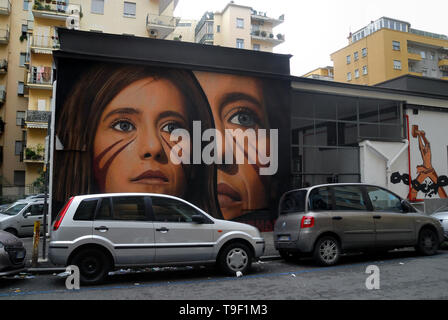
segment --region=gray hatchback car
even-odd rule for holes
[[[390,191],[378,186],[361,184],[330,184],[295,190],[285,193],[280,200],[279,211],[279,216],[274,229],[274,241],[275,247],[286,260],[305,254],[311,254],[320,265],[335,265],[343,252],[354,251],[387,250],[396,248],[413,246],[421,253],[425,255],[435,254],[444,237],[442,226],[438,219],[418,213],[409,203]]]
[[[49,253],[50,260],[57,265],[75,265],[79,267],[81,275],[81,283],[101,283],[112,269],[123,267],[183,265],[216,263],[226,274],[233,275],[239,272],[244,273],[250,269],[252,261],[264,254],[265,242],[257,228],[246,224],[216,219],[184,200],[171,196],[156,194],[140,194],[124,193],[77,196],[70,199],[55,220],[51,234]]]

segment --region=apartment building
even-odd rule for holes
[[[331,54],[331,58],[334,64],[334,81],[365,85],[373,85],[408,74],[413,75],[438,79],[448,80],[448,36],[411,28],[411,24],[408,22],[382,17],[359,30],[349,36],[349,45]]]
[[[334,67],[330,66],[325,66],[327,67],[321,67],[313,70],[303,75],[302,77],[313,79],[331,81],[335,80],[334,79]]]
[[[86,31],[122,34],[171,40],[179,19],[172,15],[179,0],[112,0],[13,0],[0,0],[0,141],[0,151],[1,199],[8,199],[40,191],[32,185],[40,176],[44,168],[45,140],[49,121],[51,117],[52,91],[55,65],[53,61],[52,52],[59,47],[56,27],[72,26],[78,29]]]
[[[238,5],[231,2],[220,12],[206,12],[197,24],[195,30],[195,42],[199,43],[238,48],[243,49],[248,49],[260,51],[273,52],[273,48],[285,41],[285,36],[280,33],[275,33],[274,28],[284,22],[284,15],[277,18],[270,17],[264,12],[257,11],[247,6]]]

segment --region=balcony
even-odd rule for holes
[[[25,80],[25,84],[28,88],[33,89],[52,90],[53,84],[53,75],[52,68],[47,66],[32,66],[30,71],[27,75]]]
[[[284,15],[282,15],[278,18],[276,18],[268,17],[266,13],[253,10],[252,9],[251,19],[254,21],[256,21],[261,24],[268,23],[272,23],[272,26],[275,27],[280,24],[284,22]]]
[[[82,18],[81,6],[78,4],[74,4],[64,0],[36,0],[32,10],[34,18],[38,18],[49,19],[53,20],[66,21],[68,17],[74,14],[79,16],[79,18]]]
[[[148,14],[146,21],[146,26],[150,36],[153,38],[164,39],[175,30],[176,27],[179,20],[179,18],[170,16],[157,15],[153,14]]]
[[[9,42],[10,34],[9,29],[0,29],[0,44],[8,44]]]
[[[25,148],[24,157],[23,161],[26,163],[44,163],[44,158],[45,150],[42,144],[37,144],[39,145],[27,147]]]
[[[4,102],[5,104],[6,98],[6,90],[5,86],[1,85],[3,86],[0,86],[0,104],[1,106]]]
[[[59,48],[59,43],[58,39],[54,36],[43,35],[35,34],[36,35],[32,35],[30,48],[33,53],[50,54],[52,54],[53,50]]]
[[[8,61],[7,59],[3,59],[1,60],[0,61],[0,74],[6,74],[8,69]]]
[[[26,128],[31,129],[43,129],[47,130],[49,121],[51,117],[51,112],[49,111],[27,110],[29,111],[26,112],[25,123]]]
[[[256,40],[261,41],[268,42],[275,46],[280,44],[284,42],[285,40],[285,35],[281,34],[277,34],[277,36],[273,36],[275,35],[266,31],[253,31],[252,33],[251,31],[251,36],[252,40]]]
[[[11,4],[10,0],[0,0],[0,15],[9,15],[11,11]]]
[[[438,65],[441,70],[444,71],[448,71],[448,57],[442,57],[439,61]]]
[[[417,61],[421,61],[422,59],[421,55],[420,53],[408,52],[408,60]]]

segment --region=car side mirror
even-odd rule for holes
[[[192,221],[199,224],[203,224],[205,221],[205,217],[201,215],[193,215],[192,217]]]
[[[25,212],[23,215],[24,218],[29,218],[27,217],[31,216],[31,212],[27,211],[29,212]]]
[[[409,202],[405,200],[402,200],[401,202],[403,213],[406,213],[413,212],[413,208]]]

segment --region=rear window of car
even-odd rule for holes
[[[297,191],[292,192],[285,194],[285,195],[281,201],[280,208],[280,214],[285,214],[299,212],[305,212],[305,207],[307,190],[299,190]]]
[[[94,216],[98,201],[97,199],[92,199],[94,200],[85,200],[80,203],[74,216],[73,220],[78,221],[92,221],[94,218]]]

